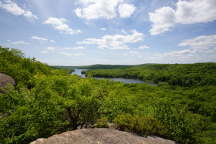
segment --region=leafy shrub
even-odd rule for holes
[[[109,126],[108,125],[108,121],[107,117],[103,117],[99,118],[96,122],[96,127],[101,128],[108,128]]]
[[[208,119],[198,114],[194,114],[188,111],[186,107],[178,106],[174,106],[170,104],[167,104],[161,103],[156,106],[156,110],[155,117],[163,123],[163,125],[165,125],[168,131],[167,136],[170,138],[174,139],[179,142],[185,144],[200,143],[200,141],[199,136],[203,134],[202,133],[203,131],[208,129],[209,121]]]
[[[145,136],[150,135],[156,135],[163,136],[167,133],[166,129],[159,121],[154,118],[150,117],[145,117],[136,115],[126,114],[120,114],[122,115],[118,115],[114,120],[115,125],[116,124],[118,129],[125,131],[133,132],[138,134],[141,135]]]

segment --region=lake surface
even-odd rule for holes
[[[97,77],[93,77],[96,79],[109,79],[115,81],[122,82],[127,84],[132,83],[146,83],[144,81],[133,79],[119,78],[111,78]]]
[[[112,78],[98,77],[93,77],[96,79],[107,79],[115,81],[120,82],[127,84],[138,83],[144,83],[149,84],[153,86],[157,86],[157,84],[151,82],[147,82],[135,79],[120,78]],[[82,71],[87,71],[87,69],[75,69],[74,72],[70,73],[73,74],[77,75],[83,78],[87,77],[84,75],[86,74],[82,74]]]
[[[74,69],[74,71],[70,74],[74,74],[80,76],[80,77],[85,78],[86,77],[85,74],[82,74],[82,71],[87,71],[87,69]]]

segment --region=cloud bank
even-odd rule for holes
[[[156,35],[169,31],[177,24],[186,24],[205,23],[210,22],[216,20],[216,1],[214,0],[180,0],[176,3],[175,8],[168,7],[164,7],[157,9],[153,12],[150,12],[149,15],[150,21],[152,22],[152,26],[149,32],[150,32],[151,35]]]
[[[75,34],[81,33],[81,30],[75,30],[71,28],[67,23],[66,25],[67,20],[65,18],[49,17],[45,22],[44,20],[44,24],[46,24],[50,25],[56,30],[63,33],[72,35]]]
[[[125,0],[79,0],[80,7],[75,9],[74,11],[75,13],[78,17],[90,20],[91,19],[97,19],[101,18],[108,19],[112,19],[117,17],[126,18],[131,16],[134,12],[136,8],[133,4],[126,3]]]
[[[39,18],[30,11],[31,10],[26,10],[22,8],[14,2],[10,0],[5,0],[1,2],[0,0],[0,8],[4,9],[5,10],[9,13],[16,16],[24,16],[25,18],[33,20],[38,19]]]
[[[144,38],[144,34],[136,31],[135,29],[128,34],[119,34],[109,35],[105,35],[101,38],[89,38],[84,40],[80,42],[78,42],[78,44],[89,45],[95,45],[99,48],[101,49],[105,49],[120,50],[129,49],[128,44],[132,44],[135,43],[142,41]]]

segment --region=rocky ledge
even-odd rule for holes
[[[46,139],[42,138],[30,143],[31,144],[176,144],[174,141],[168,140],[161,138],[152,136],[144,137],[138,136],[130,133],[108,128],[93,128],[91,129],[81,129],[72,131],[64,132],[64,133],[52,136]]]

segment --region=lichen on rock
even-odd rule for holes
[[[159,137],[155,137],[151,136],[145,137],[138,136],[134,134],[117,130],[108,128],[92,128],[88,129],[81,129],[72,131],[64,132],[64,133],[52,136],[46,139],[41,138],[29,144],[177,144],[173,141],[164,139]]]
[[[1,73],[0,74],[0,87],[4,87],[3,88],[10,84],[13,85],[15,85],[15,80],[11,77],[8,75]]]

